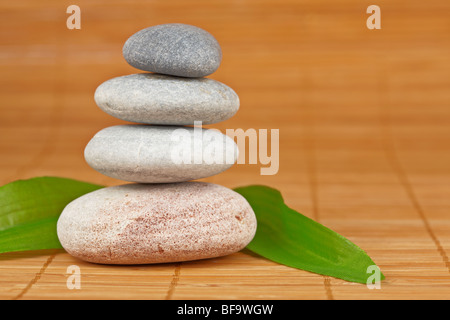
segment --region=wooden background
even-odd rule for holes
[[[241,108],[235,117],[212,127],[222,129],[230,128],[280,129],[280,170],[276,176],[260,176],[260,165],[235,165],[231,170],[204,180],[232,187],[263,183],[281,190],[288,205],[347,237],[365,250],[381,268],[387,278],[380,290],[370,290],[365,286],[278,265],[245,251],[222,258],[176,264],[137,266],[100,266],[76,260],[62,251],[0,254],[0,298],[7,299],[336,299],[450,299],[450,43],[449,0],[410,1],[312,0],[161,1],[78,0],[82,13],[82,30],[66,29],[66,8],[73,2],[57,0],[1,1],[0,8],[0,94],[0,183],[43,175],[61,176],[110,185],[122,183],[98,174],[83,161],[83,150],[90,138],[102,128],[123,122],[101,112],[93,100],[93,93],[99,84],[112,77],[139,72],[125,63],[121,53],[122,45],[131,34],[148,26],[172,22],[194,24],[211,32],[221,44],[224,56],[221,67],[211,77],[231,86],[240,96]],[[382,30],[368,30],[366,8],[372,4],[380,5],[382,12]],[[76,264],[81,268],[82,290],[67,290],[67,266]]]

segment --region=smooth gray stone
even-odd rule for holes
[[[239,110],[239,98],[233,90],[221,82],[205,78],[185,78],[147,73],[142,73],[113,78],[100,85],[95,92],[95,100],[98,106],[105,112],[117,118],[128,121],[141,123],[169,125],[193,125],[195,121],[201,121],[205,124],[217,123],[229,119]]]
[[[57,225],[58,238],[67,252],[80,259],[91,262],[106,264],[141,264],[175,262],[209,258],[227,255],[238,251],[245,247],[253,238],[257,227],[256,217],[251,207],[244,197],[234,191],[219,185],[201,182],[186,182],[171,184],[129,184],[105,188],[84,195],[67,205],[60,216]]]
[[[103,129],[94,136],[85,148],[85,160],[93,168],[99,172],[110,177],[127,181],[145,183],[157,183],[180,182],[203,178],[215,175],[229,168],[236,162],[238,155],[238,148],[235,142],[230,138],[216,130],[190,127],[164,126],[132,125],[120,125]]]
[[[176,76],[187,77],[201,77],[209,75],[216,71],[220,64],[222,57],[222,52],[220,46],[215,38],[211,34],[204,30],[194,26],[183,24],[164,24],[147,28],[137,32],[128,39],[124,45],[123,50],[123,55],[126,61],[132,66],[141,70]]]

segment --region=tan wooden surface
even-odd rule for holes
[[[222,258],[176,264],[137,266],[103,266],[82,262],[61,251],[0,254],[0,298],[7,299],[320,299],[450,299],[450,45],[449,2],[445,0],[413,1],[306,0],[178,1],[76,1],[82,11],[82,30],[66,29],[66,8],[72,1],[22,0],[0,3],[0,108],[0,183],[43,175],[61,176],[110,185],[122,183],[98,174],[83,161],[83,149],[93,134],[105,127],[123,122],[101,112],[93,100],[94,89],[108,78],[137,72],[122,59],[121,48],[128,36],[147,26],[171,22],[194,24],[213,33],[222,45],[224,57],[221,67],[210,77],[230,85],[240,96],[241,108],[235,117],[212,127],[222,129],[230,128],[280,129],[280,170],[276,176],[260,176],[260,165],[237,165],[224,173],[204,180],[232,187],[254,184],[265,184],[279,189],[291,207],[337,231],[366,250],[387,276],[380,290],[370,290],[365,286],[282,266],[245,251]],[[366,7],[375,3],[382,8],[382,30],[366,29]],[[67,290],[67,268],[70,264],[81,267],[82,290]]]

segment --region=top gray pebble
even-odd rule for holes
[[[164,24],[147,28],[140,31],[131,36],[126,42],[123,48],[123,55],[126,61],[132,66],[141,70],[174,76],[187,77],[203,77],[211,74],[217,70],[220,64],[222,57],[222,52],[219,44],[215,38],[208,32],[200,28],[194,26],[183,24]]]

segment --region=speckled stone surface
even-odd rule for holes
[[[231,167],[238,158],[238,147],[232,139],[215,130],[190,127],[137,125],[120,125],[103,129],[94,136],[85,148],[85,159],[90,166],[102,174],[121,180],[145,183],[163,183],[189,181],[215,175]]]
[[[256,218],[248,202],[239,194],[222,186],[201,182],[184,182],[186,183],[152,185],[130,184],[101,189],[85,195],[68,204],[61,214],[57,224],[58,237],[65,250],[72,255],[86,261],[105,264],[145,264],[184,261],[209,258],[227,255],[243,249],[252,239],[256,231]]]
[[[137,32],[128,39],[124,45],[123,50],[123,55],[126,61],[132,66],[141,70],[176,76],[187,77],[201,77],[209,75],[216,71],[220,64],[222,57],[222,52],[220,46],[215,38],[211,34],[204,30],[194,26],[183,24],[164,24],[147,28]]]
[[[233,90],[224,84],[214,80],[205,78],[185,78],[146,73],[118,77],[108,80],[99,86],[95,93],[95,100],[98,106],[105,112],[117,118],[128,121],[141,123],[169,125],[193,125],[195,121],[201,121],[205,124],[217,123],[229,119],[239,110],[239,98]]]

